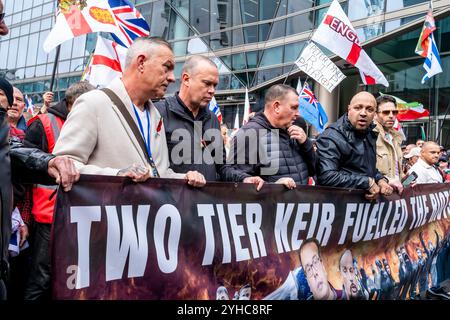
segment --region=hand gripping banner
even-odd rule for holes
[[[303,186],[288,191],[284,186],[267,184],[258,193],[252,184],[209,183],[202,189],[193,188],[178,180],[152,179],[145,183],[137,184],[121,177],[83,176],[69,193],[59,191],[52,236],[53,295],[57,299],[375,299],[409,299],[425,295],[430,287],[437,287],[449,278],[450,265],[448,261],[450,214],[449,200],[450,184],[419,185],[413,189],[406,189],[402,196],[395,195],[372,202],[366,201],[362,192],[356,190]]]

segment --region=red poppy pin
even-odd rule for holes
[[[160,118],[156,129],[157,134],[159,134],[161,130],[163,123],[163,118]]]

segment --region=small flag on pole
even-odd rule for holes
[[[215,114],[221,124],[222,124],[222,115],[220,109],[214,96],[213,97],[208,106],[208,108],[211,112]]]
[[[443,72],[442,65],[440,57],[436,43],[434,37],[433,32],[436,28],[431,6],[430,7],[426,16],[423,28],[416,47],[415,53],[423,57],[425,57],[425,61],[423,65],[426,73],[420,82],[423,84],[429,79],[435,75]]]
[[[250,115],[251,111],[250,106],[248,93],[248,89],[246,88],[245,100],[244,109],[244,113],[242,125],[244,125],[248,122]]]
[[[31,97],[28,97],[28,95],[25,95],[26,112],[27,112],[34,116],[34,105]]]

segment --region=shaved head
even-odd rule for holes
[[[209,66],[210,67],[217,69],[217,67],[215,63],[208,58],[200,55],[194,55],[196,56],[192,56],[187,59],[186,60],[183,66],[182,73],[187,73],[191,75],[195,75],[200,68],[201,67],[205,66],[205,64]]]
[[[372,100],[375,106],[376,104],[377,106],[376,98],[370,93],[366,91],[363,91],[358,93],[351,99],[350,104],[351,105],[355,103],[355,101],[360,101],[358,100],[365,99]]]

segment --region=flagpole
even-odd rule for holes
[[[50,85],[49,91],[51,92],[53,91],[53,87],[57,68],[58,62],[59,61],[60,49],[61,45],[58,45],[56,49],[56,54],[53,68]]]

